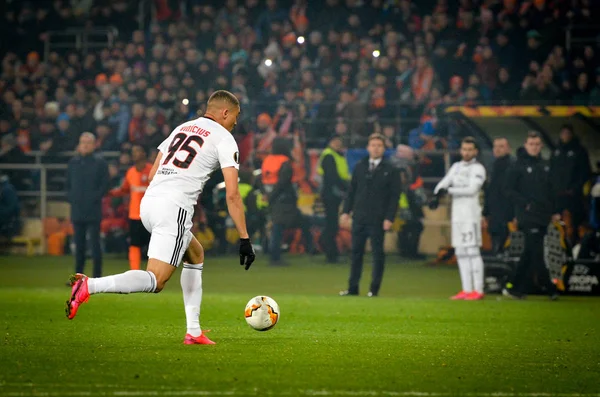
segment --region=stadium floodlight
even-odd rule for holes
[[[189,104],[189,100],[186,98],[185,97],[182,101],[182,104],[186,106]]]
[[[265,59],[264,63],[266,67],[267,66],[268,67],[272,66],[272,62],[273,63],[271,59]]]
[[[305,40],[304,36],[299,36],[297,39],[297,43],[299,44],[303,44],[305,41]]]
[[[380,55],[381,54],[379,50],[374,50],[372,53],[372,55],[373,57],[378,58]]]

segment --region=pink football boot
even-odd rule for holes
[[[90,295],[88,289],[88,277],[83,274],[76,273],[70,277],[70,281],[72,288],[71,296],[66,302],[65,310],[68,319],[73,319],[76,315],[80,305],[88,301]]]

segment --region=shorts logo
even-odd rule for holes
[[[238,163],[239,165],[239,152],[235,152],[233,155],[233,158],[237,165]]]

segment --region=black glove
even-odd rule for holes
[[[439,196],[435,195],[437,196],[433,196],[429,201],[428,206],[430,210],[436,210],[439,206]]]
[[[439,190],[436,196],[438,199],[444,197],[448,192],[448,190],[443,188]]]
[[[253,248],[249,238],[240,239],[240,246],[239,250],[240,258],[240,265],[245,266],[245,270],[248,270],[254,261],[255,259],[255,252]]]

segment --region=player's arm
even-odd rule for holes
[[[452,180],[455,168],[455,165],[453,165],[445,176],[436,186],[434,190],[434,194],[437,195],[440,191],[444,190],[448,190],[452,182]]]
[[[456,187],[448,187],[448,193],[454,196],[473,196],[478,194],[482,187],[486,179],[485,168],[482,166],[480,164],[470,176],[468,182],[466,186]]]
[[[149,174],[149,184],[153,179],[162,160],[162,153],[163,152],[159,151],[156,158],[154,163]]]
[[[226,188],[226,201],[229,213],[235,225],[240,237],[240,246],[239,250],[240,258],[240,265],[244,266],[247,271],[255,259],[255,254],[247,231],[244,210],[244,206],[241,195],[239,191],[238,180],[239,156],[238,148],[234,139],[230,135],[229,139],[224,139],[217,147],[218,158],[222,171]]]
[[[250,238],[247,231],[243,204],[241,195],[239,191],[238,180],[238,170],[233,167],[222,168],[226,189],[226,200],[229,213],[233,221],[240,236],[240,238],[245,239]]]
[[[245,270],[249,269],[255,259],[255,254],[247,230],[243,204],[241,195],[239,191],[238,180],[238,170],[234,166],[222,168],[226,190],[226,200],[229,213],[235,225],[240,237],[240,247],[239,251],[240,257],[240,265],[245,266]]]

